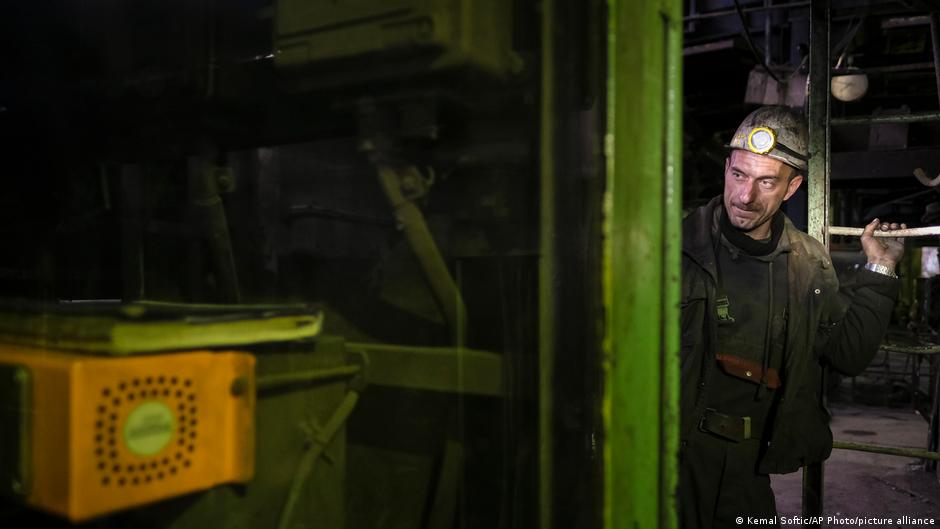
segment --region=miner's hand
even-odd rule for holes
[[[906,224],[889,223],[882,223],[876,218],[866,226],[861,237],[861,243],[869,263],[884,265],[893,271],[904,254],[904,238],[878,237],[873,236],[876,229],[887,232],[900,229],[906,229]]]

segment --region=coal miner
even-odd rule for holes
[[[894,231],[900,226],[874,220],[866,226],[860,241],[868,262],[851,281],[840,285],[825,246],[796,228],[779,208],[800,187],[807,170],[807,133],[803,119],[785,107],[762,107],[748,115],[734,134],[725,164],[723,194],[692,212],[683,222],[681,314],[681,349],[680,516],[684,528],[740,527],[736,517],[773,517],[777,512],[768,474],[794,472],[803,466],[826,459],[833,448],[828,414],[821,402],[822,373],[828,367],[849,375],[860,373],[870,363],[884,335],[900,287],[894,268],[903,255],[903,238],[873,236],[875,230]]]

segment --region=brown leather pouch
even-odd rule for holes
[[[777,389],[782,385],[778,370],[774,368],[768,368],[765,375],[761,364],[739,357],[718,353],[716,359],[724,372],[730,375],[758,384],[763,380],[768,388],[773,389]]]

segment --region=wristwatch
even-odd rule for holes
[[[897,274],[895,273],[893,269],[887,266],[880,264],[870,263],[866,263],[864,268],[867,270],[894,278],[898,278]]]

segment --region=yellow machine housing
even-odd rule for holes
[[[27,450],[23,451],[28,476],[23,492],[27,504],[77,521],[225,483],[249,481],[253,473],[254,441],[254,357],[248,353],[199,351],[116,358],[86,355],[0,344],[0,364],[15,365],[28,372],[30,387],[28,407]]]

